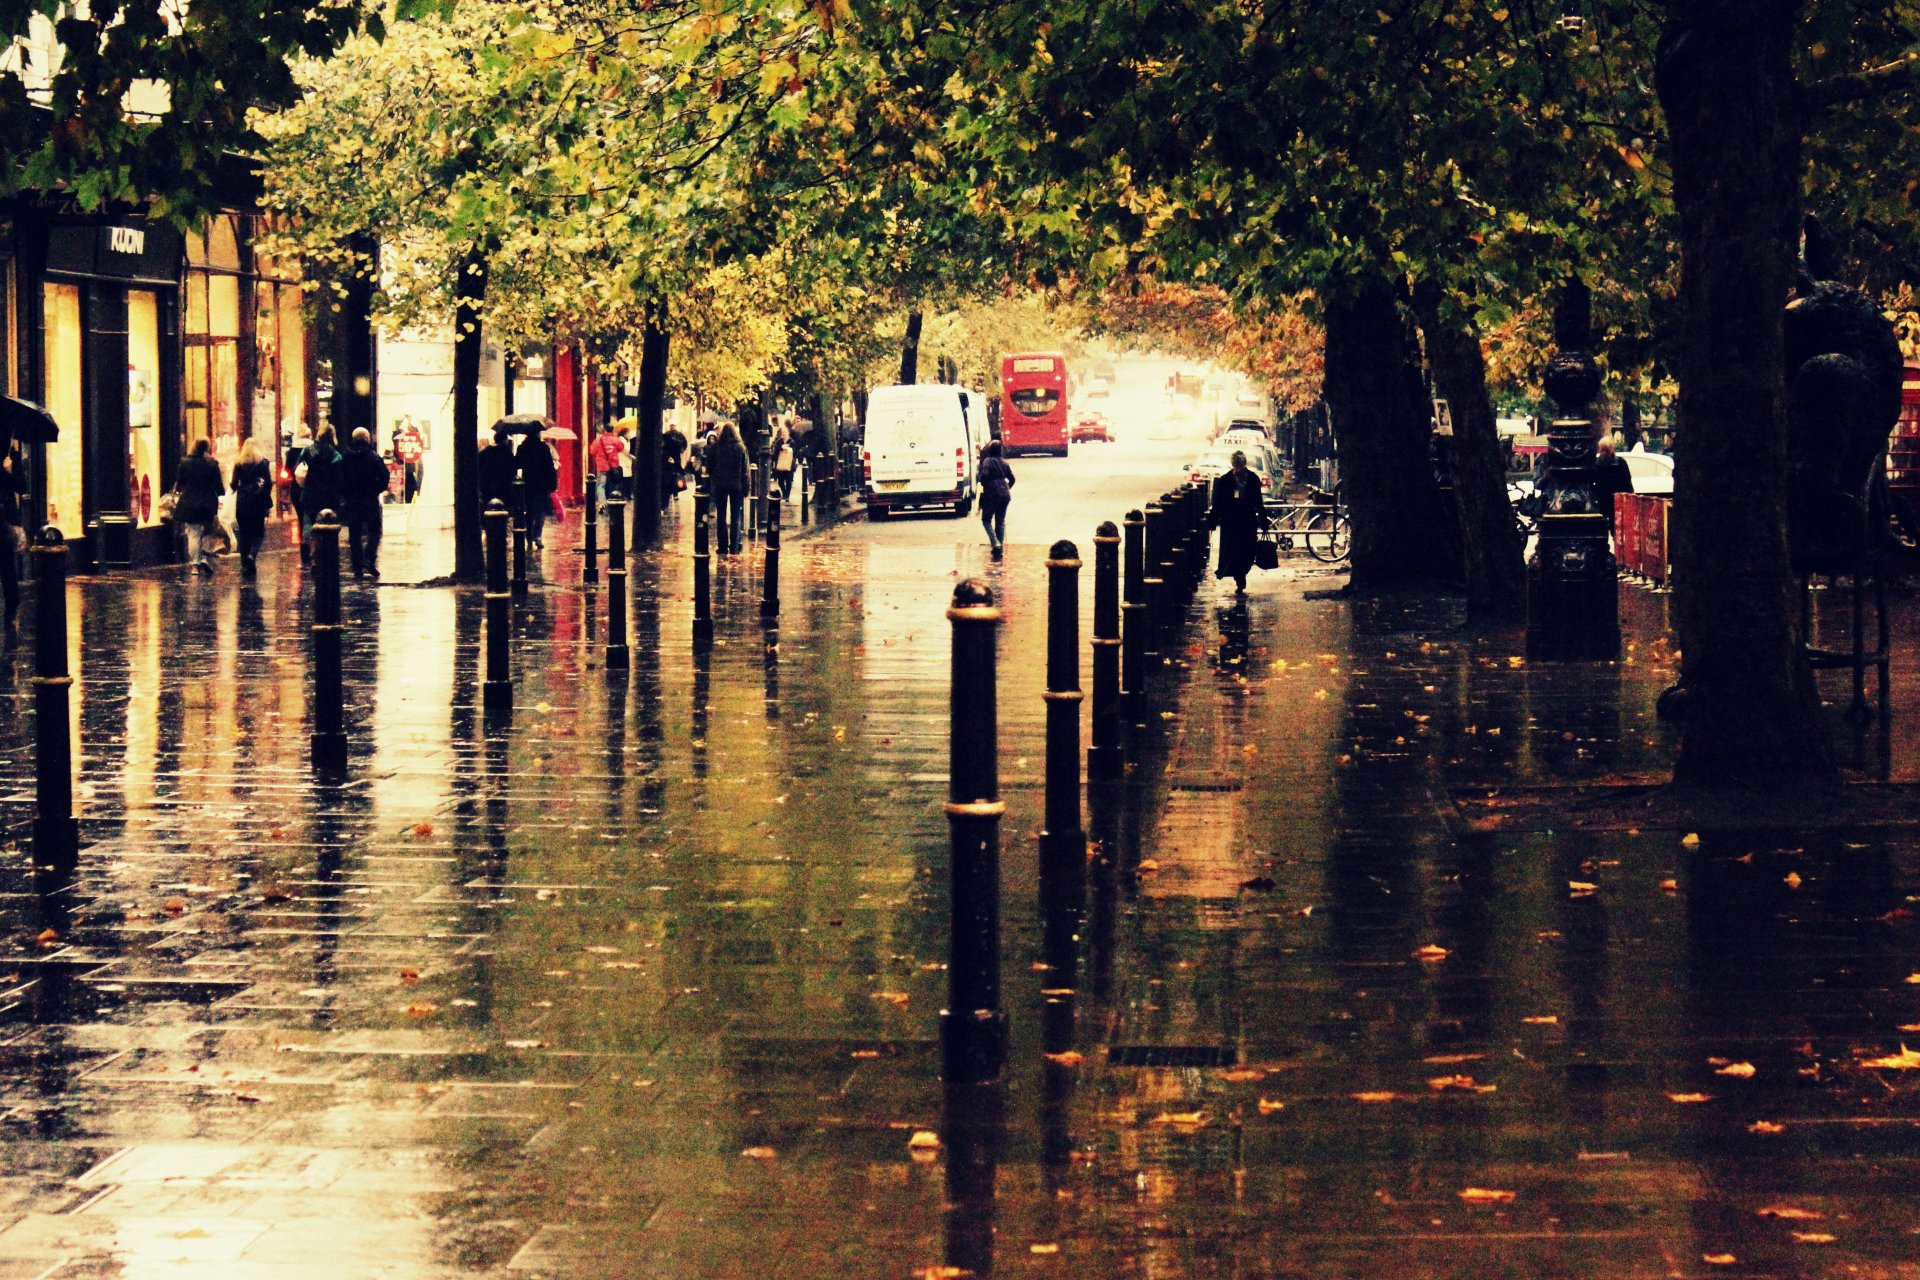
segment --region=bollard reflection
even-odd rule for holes
[[[989,1276],[993,1273],[997,1180],[1005,1120],[1005,1087],[998,1083],[975,1083],[947,1079],[943,1096],[942,1140],[945,1149],[944,1264],[976,1278]]]

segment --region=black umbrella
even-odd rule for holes
[[[549,419],[537,414],[512,414],[497,420],[494,426],[494,431],[504,430],[511,434],[523,435],[537,435],[552,425]]]
[[[59,428],[57,422],[47,410],[32,402],[8,396],[0,396],[0,454],[4,454],[15,440],[24,443],[49,443],[57,440]]]

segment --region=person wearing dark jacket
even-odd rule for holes
[[[500,500],[511,515],[514,509],[514,484],[517,468],[508,432],[503,428],[495,428],[492,443],[478,452],[476,471],[482,515],[493,500]]]
[[[722,551],[737,555],[742,551],[744,507],[749,481],[749,456],[738,426],[731,421],[723,424],[708,450],[706,461],[710,489],[715,502],[718,544]]]
[[[1599,511],[1605,515],[1611,532],[1615,521],[1615,494],[1635,492],[1631,471],[1626,460],[1618,457],[1612,436],[1608,434],[1601,437],[1596,443],[1593,476],[1594,493]]]
[[[257,557],[265,535],[265,523],[273,503],[273,478],[271,465],[262,455],[256,439],[249,437],[241,442],[231,477],[231,485],[235,498],[235,531],[242,576],[249,579],[255,577]]]
[[[341,464],[341,476],[343,493],[341,514],[348,530],[351,564],[356,582],[370,577],[377,582],[379,578],[377,563],[383,528],[382,498],[388,491],[390,475],[387,463],[373,448],[370,432],[365,428],[356,428]]]
[[[341,468],[342,459],[333,429],[329,427],[320,429],[303,454],[300,465],[304,467],[299,511],[302,535],[301,553],[303,564],[311,559],[310,531],[322,512],[331,511],[340,516],[343,499]]]
[[[551,447],[538,433],[530,433],[521,440],[516,455],[517,466],[524,487],[525,517],[530,547],[538,548],[543,545],[544,523],[551,511],[552,497],[557,487],[558,477]]]
[[[1238,594],[1245,594],[1247,575],[1254,565],[1257,536],[1264,520],[1262,487],[1259,478],[1249,470],[1244,452],[1236,450],[1231,457],[1231,469],[1214,480],[1207,520],[1207,527],[1221,531],[1215,578],[1233,577]]]
[[[1001,441],[991,440],[983,448],[978,474],[981,520],[989,538],[992,558],[998,562],[1004,555],[1005,521],[1015,477],[1003,454]]]
[[[210,574],[213,568],[204,553],[204,538],[217,520],[219,500],[226,492],[218,462],[213,458],[211,444],[206,438],[195,442],[190,456],[181,463],[176,478],[175,522],[185,531],[187,559],[197,574]]]
[[[17,449],[9,449],[0,459],[0,597],[4,597],[4,627],[10,633],[14,630],[20,602],[19,545],[24,524],[21,500],[28,492],[27,477],[23,460]]]
[[[670,423],[662,433],[661,505],[663,510],[677,500],[681,485],[681,473],[688,446],[687,437]]]

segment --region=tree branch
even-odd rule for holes
[[[1842,104],[1899,94],[1920,86],[1920,51],[1913,51],[1884,64],[1857,72],[1828,77],[1803,86],[1801,90],[1802,103],[1809,112],[1817,112]]]

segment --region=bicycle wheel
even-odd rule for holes
[[[1322,512],[1312,517],[1303,539],[1307,551],[1317,559],[1329,563],[1336,563],[1345,559],[1350,551],[1351,539],[1350,523],[1344,513]]]

